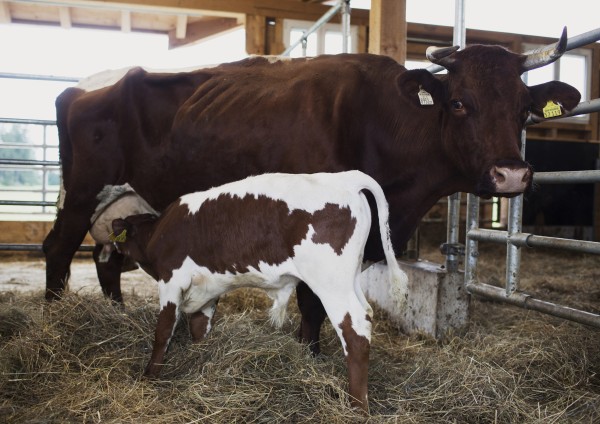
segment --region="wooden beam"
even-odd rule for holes
[[[175,37],[178,39],[185,39],[186,35],[188,20],[187,15],[178,15],[177,18],[175,33]]]
[[[187,25],[186,35],[184,39],[178,39],[176,36],[176,31],[172,30],[168,32],[169,40],[169,48],[174,48],[189,44],[237,27],[241,25],[236,18],[223,18],[207,17],[199,21],[191,23]]]
[[[124,10],[122,11],[121,12],[121,31],[127,33],[131,32],[132,28],[131,19],[131,12],[128,10]]]
[[[31,3],[46,4],[56,6],[65,6],[85,8],[100,8],[117,10],[126,9],[133,11],[144,11],[177,14],[183,13],[193,16],[224,16],[235,17],[240,14],[259,15],[277,18],[295,19],[315,21],[323,15],[331,7],[316,3],[305,3],[295,0],[200,0],[31,0]],[[369,19],[369,10],[356,9],[352,11],[351,21],[352,25],[368,25]],[[340,22],[340,14],[333,17],[332,22]]]
[[[407,22],[406,21],[406,0],[371,0],[370,24],[369,41],[369,52],[371,53],[389,56],[393,58],[400,63],[404,64],[406,57]]]
[[[72,27],[70,8],[66,7],[59,7],[59,14],[60,26],[67,29]]]
[[[10,9],[8,3],[4,1],[0,1],[0,23],[10,23],[11,21],[11,16]]]
[[[283,25],[283,18],[269,18],[267,22],[266,29],[266,39],[265,54],[270,55],[280,55],[287,48],[284,42]]]

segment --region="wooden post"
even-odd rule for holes
[[[245,25],[246,33],[246,52],[250,55],[262,55],[266,54],[266,42],[265,38],[266,34],[266,17],[258,15],[246,15],[246,21]]]
[[[384,55],[392,57],[399,63],[404,64],[406,57],[406,44],[407,33],[406,10],[406,0],[371,0],[369,39],[369,53]]]

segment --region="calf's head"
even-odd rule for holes
[[[423,89],[432,95],[434,106],[439,108],[441,125],[441,149],[451,165],[462,176],[464,191],[468,191],[483,197],[499,196],[510,197],[526,191],[530,188],[532,180],[532,169],[521,157],[521,133],[529,114],[542,115],[542,110],[550,101],[559,106],[562,113],[571,110],[580,102],[580,92],[565,83],[554,81],[535,86],[526,86],[520,77],[522,73],[550,63],[559,58],[566,49],[566,29],[560,40],[553,47],[528,55],[516,54],[502,47],[474,45],[457,52],[458,47],[428,49],[427,56],[431,61],[448,69],[448,74],[436,77],[423,70],[406,71],[399,79],[400,87],[408,97],[416,98],[416,90]],[[418,107],[433,107],[428,104]]]
[[[129,257],[142,266],[150,275],[154,274],[147,269],[149,261],[146,255],[146,247],[153,232],[154,225],[158,217],[152,214],[138,214],[121,219],[121,218],[113,220],[112,225],[113,232],[110,237],[119,252]]]

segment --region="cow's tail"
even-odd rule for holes
[[[55,103],[56,109],[56,118],[59,140],[59,154],[61,166],[61,193],[59,193],[58,205],[60,210],[64,201],[64,187],[68,187],[70,183],[71,172],[73,161],[73,153],[72,144],[69,132],[69,113],[72,103],[85,92],[81,89],[70,87],[61,93],[57,98]]]
[[[364,174],[364,188],[371,192],[375,200],[377,208],[379,228],[381,236],[381,240],[389,273],[390,285],[390,295],[401,307],[405,306],[408,296],[408,278],[405,272],[399,266],[394,251],[390,236],[389,221],[389,207],[383,191],[380,185],[370,176]]]

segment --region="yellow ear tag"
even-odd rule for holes
[[[547,102],[546,106],[542,109],[544,118],[549,118],[556,117],[562,115],[561,107],[557,104],[550,100],[550,101]]]
[[[127,230],[124,229],[121,233],[117,236],[114,235],[114,232],[109,235],[109,240],[112,242],[121,242],[121,243],[126,241],[126,236]]]

